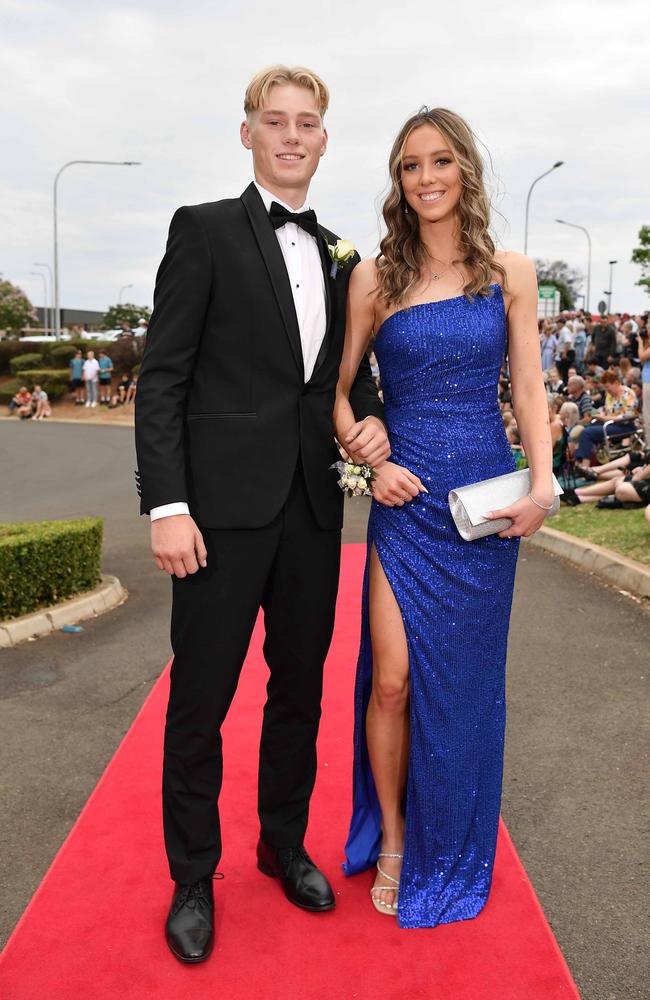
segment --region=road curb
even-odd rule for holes
[[[587,572],[595,573],[603,578],[609,583],[638,597],[650,598],[650,568],[636,561],[607,548],[546,526],[543,526],[531,536],[523,540],[553,554],[563,557]]]
[[[115,422],[99,420],[91,418],[81,418],[77,419],[64,417],[50,417],[38,423],[59,424],[73,424],[79,426],[95,426],[122,427],[133,428],[135,425],[134,419],[126,421],[115,421]],[[0,422],[19,423],[18,418],[11,416],[0,415]]]
[[[95,588],[58,604],[5,622],[0,622],[0,648],[13,647],[27,640],[43,636],[59,629],[99,615],[116,607],[127,599],[128,594],[117,577],[108,575],[102,577],[102,583]]]

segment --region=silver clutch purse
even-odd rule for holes
[[[469,541],[498,532],[508,527],[512,522],[510,518],[487,519],[482,516],[484,512],[505,507],[527,495],[531,488],[530,470],[526,468],[454,489],[449,492],[448,499],[451,513],[459,533],[463,539]],[[557,478],[553,475],[553,483],[555,498],[548,516],[556,514],[560,506],[559,496],[564,492]]]

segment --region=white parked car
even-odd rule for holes
[[[20,337],[19,342],[49,343],[54,344],[61,342],[70,340],[71,338],[70,334],[62,333],[60,338],[58,338],[52,334],[36,335]]]

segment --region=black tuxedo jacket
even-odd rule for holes
[[[343,516],[343,496],[329,467],[339,456],[334,441],[332,414],[344,338],[347,285],[358,255],[332,279],[327,244],[336,242],[337,236],[321,227],[319,245],[325,274],[327,329],[312,376],[305,385],[301,342],[288,274],[277,238],[258,190],[251,184],[240,198],[179,208],[171,221],[166,251],[157,273],[154,302],[136,394],[137,481],[142,513],[169,502],[186,501],[201,528],[237,529],[262,527],[276,516],[287,498],[299,455],[314,516],[322,529],[340,528]],[[383,420],[383,409],[365,356],[350,395],[357,420],[373,414]]]

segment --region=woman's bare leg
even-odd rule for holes
[[[641,499],[631,483],[627,482],[621,482],[616,486],[615,496],[622,502],[641,503]]]
[[[617,482],[619,482],[622,477],[621,473],[613,479],[602,480],[602,482],[594,483],[586,487],[577,487],[575,490],[576,495],[582,503],[594,501],[606,496],[614,494]]]
[[[374,546],[371,551],[369,585],[369,615],[373,660],[372,690],[366,718],[366,735],[370,762],[382,814],[382,852],[403,854],[404,836],[404,820],[402,806],[407,770],[409,746],[409,667],[407,643],[401,613]],[[381,858],[380,863],[389,876],[399,878],[401,863],[399,859]],[[389,905],[395,903],[396,893],[392,890],[375,893],[377,900]],[[386,884],[385,880],[378,874],[374,884]]]
[[[604,464],[591,467],[592,471],[601,476],[604,474],[617,470],[626,468],[629,464],[629,454],[626,454]]]

